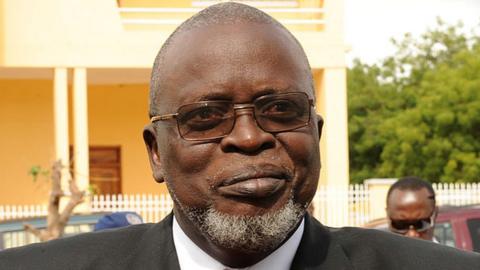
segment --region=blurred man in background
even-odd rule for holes
[[[414,176],[408,176],[400,179],[391,186],[387,195],[387,206],[386,210],[389,221],[389,228],[391,232],[403,235],[409,237],[422,239],[430,241],[435,241],[433,236],[435,220],[438,213],[438,207],[436,206],[435,195],[432,185],[428,182]]]

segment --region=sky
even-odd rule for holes
[[[468,30],[474,27],[480,28],[480,0],[345,0],[345,41],[350,50],[347,54],[347,64],[351,65],[353,58],[359,58],[364,62],[372,64],[377,62],[383,58],[394,53],[394,49],[390,42],[391,37],[400,38],[407,32],[417,36],[426,31],[428,27],[433,28],[436,24],[436,17],[440,17],[445,21],[449,23],[455,23],[461,20],[465,25],[465,29]]]

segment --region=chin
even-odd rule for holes
[[[284,206],[277,210],[267,212],[263,214],[252,215],[238,215],[222,212],[212,207],[203,210],[187,208],[183,207],[183,211],[193,224],[195,224],[202,233],[218,246],[228,249],[233,249],[247,253],[267,252],[276,248],[295,230],[306,211],[304,206],[293,202],[291,198]]]

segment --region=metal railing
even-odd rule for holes
[[[153,8],[131,7],[119,7],[118,10],[122,17],[121,21],[125,25],[165,25],[167,26],[178,25],[184,21],[189,16],[201,10],[202,8],[193,7],[189,8]],[[310,16],[316,16],[323,15],[325,11],[323,8],[260,8],[261,10],[274,16],[277,14],[298,14]],[[325,19],[304,18],[278,18],[279,22],[286,25],[325,25]],[[124,16],[135,15],[141,14],[142,16],[146,14],[155,16],[155,18],[146,18],[142,17],[138,18],[123,18]],[[175,13],[180,18],[162,18],[163,15],[167,15],[164,17],[170,17]]]
[[[249,0],[236,0],[236,2],[241,2],[241,3],[257,7],[297,7],[299,3],[297,2],[299,1],[285,0],[278,0],[274,1],[270,0],[259,0],[255,1]],[[226,2],[227,1],[215,0],[199,0],[195,1],[192,1],[192,6],[203,7],[204,7],[218,3],[222,2]]]

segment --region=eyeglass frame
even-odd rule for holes
[[[210,141],[220,139],[225,137],[229,135],[232,131],[235,126],[236,120],[236,111],[243,109],[253,109],[253,117],[257,125],[262,131],[270,133],[278,133],[292,131],[309,125],[311,118],[311,108],[313,107],[315,111],[315,104],[313,99],[308,97],[308,94],[304,92],[286,92],[284,93],[268,94],[257,97],[252,102],[248,103],[233,103],[229,102],[233,105],[234,121],[232,125],[232,129],[227,133],[223,135],[210,138],[202,139],[188,139],[184,137],[180,131],[180,125],[178,121],[179,109],[185,106],[196,104],[201,104],[206,102],[215,101],[220,101],[218,100],[210,100],[195,102],[184,104],[178,107],[176,113],[165,114],[153,116],[150,118],[150,122],[154,123],[158,121],[166,121],[174,119],[176,120],[177,131],[181,138],[187,141]],[[308,101],[308,118],[303,125],[290,129],[272,132],[264,130],[258,122],[256,118],[255,111],[255,102],[260,99],[260,100],[266,98],[270,96],[278,96],[287,95],[290,94],[300,94],[305,95]]]
[[[420,219],[416,219],[414,223],[428,219],[430,220],[429,225],[427,228],[420,230],[416,228],[411,223],[408,228],[403,230],[399,230],[392,226],[392,221],[398,221],[400,220],[395,220],[389,217],[388,216],[389,222],[389,227],[391,231],[398,234],[405,235],[410,230],[413,228],[417,233],[422,233],[427,231],[435,226],[435,217],[437,213],[437,209],[433,209],[432,213],[429,217]],[[409,221],[414,221],[412,220],[406,220]]]

